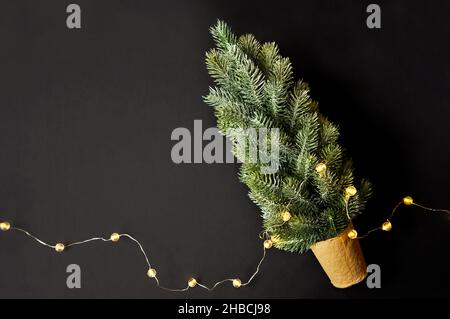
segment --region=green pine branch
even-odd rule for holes
[[[237,37],[226,23],[219,21],[210,29],[216,46],[206,54],[207,70],[214,82],[214,86],[210,88],[209,93],[204,99],[207,104],[214,108],[220,133],[229,135],[233,143],[233,152],[243,163],[240,170],[240,180],[248,186],[250,199],[260,207],[264,230],[276,239],[275,246],[286,251],[302,252],[310,248],[314,243],[334,237],[344,230],[350,222],[347,213],[353,218],[363,211],[371,192],[370,182],[362,181],[357,187],[358,193],[348,199],[344,194],[345,188],[355,183],[352,162],[345,155],[344,149],[338,144],[339,128],[319,112],[318,103],[311,98],[308,84],[302,80],[294,80],[292,64],[288,58],[281,56],[277,45],[273,42],[260,44],[251,33]],[[253,135],[251,129],[265,129],[269,131],[274,128],[279,129],[279,139],[273,141],[271,136],[266,140],[269,152],[273,146],[271,142],[276,141],[279,152],[279,161],[276,172],[263,173],[262,168],[271,157],[258,148],[258,135]],[[247,139],[248,149],[240,150],[238,140]],[[256,160],[249,155],[249,149],[256,146],[258,150]],[[291,217],[288,221],[282,221],[281,212],[289,212]],[[326,166],[325,171],[316,171],[319,163]]]

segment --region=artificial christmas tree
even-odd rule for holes
[[[370,184],[363,180],[356,189],[351,161],[344,156],[342,147],[338,143],[339,129],[319,112],[318,104],[310,97],[308,85],[302,80],[294,81],[290,59],[281,56],[275,43],[260,44],[250,33],[237,38],[223,21],[219,21],[211,30],[216,46],[206,54],[207,69],[216,84],[205,98],[205,102],[214,107],[220,132],[231,139],[235,156],[241,161],[240,178],[250,189],[249,196],[261,209],[265,233],[268,238],[268,245],[291,252],[303,252],[311,248],[336,287],[347,287],[362,280],[366,273],[365,264],[357,239],[347,237],[352,218],[361,213],[371,192]],[[263,169],[269,154],[277,154],[276,169],[268,173]],[[277,134],[265,138],[251,133],[253,129],[276,130]],[[258,145],[257,156],[251,156],[248,150],[241,151],[242,145]]]

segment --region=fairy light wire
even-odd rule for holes
[[[263,246],[263,254],[257,265],[255,270],[247,281],[242,283],[239,278],[227,278],[216,282],[210,287],[194,279],[196,284],[192,287],[188,284],[185,288],[175,289],[166,287],[160,284],[159,278],[155,275],[150,279],[154,279],[158,288],[172,292],[184,292],[196,286],[200,287],[211,292],[221,285],[227,282],[235,283],[233,282],[238,281],[238,286],[234,286],[237,288],[249,285],[260,272],[260,268],[266,257],[266,247]],[[122,234],[117,234],[118,238],[127,238],[136,244],[144,258],[149,270],[154,270],[150,262],[148,255],[140,241],[131,235],[126,233]],[[58,244],[54,245],[49,244],[24,229],[17,227],[8,227],[8,231],[16,231],[21,233],[32,239],[39,244],[45,247],[53,249],[57,249]],[[94,237],[88,239],[71,243],[65,244],[63,248],[68,248],[87,244],[95,241],[108,242],[113,242],[112,238],[98,237]]]
[[[439,209],[431,208],[415,203],[412,203],[413,206],[416,206],[425,210],[436,212],[441,212],[445,213],[450,214],[450,210],[443,209]]]
[[[262,264],[265,259],[266,255],[266,249],[264,246],[263,251],[263,255],[259,262],[255,271],[253,274],[247,282],[242,284],[242,286],[246,286],[250,284],[259,272]]]
[[[123,237],[132,241],[139,249],[145,260],[148,270],[148,276],[155,281],[158,288],[172,292],[185,292],[197,286],[211,292],[221,285],[227,282],[231,282],[235,288],[248,286],[260,272],[260,269],[267,255],[267,250],[271,248],[274,242],[268,231],[263,231],[259,234],[259,238],[264,240],[263,253],[257,265],[255,270],[246,282],[241,282],[240,278],[228,278],[215,282],[212,286],[208,286],[192,278],[188,281],[188,285],[184,288],[176,289],[166,287],[161,285],[155,269],[152,268],[149,257],[146,251],[140,241],[131,235],[126,233],[123,234],[113,233],[110,238],[100,237],[95,237],[84,240],[71,243],[65,245],[61,243],[54,245],[49,244],[26,230],[18,227],[12,226],[6,222],[2,222],[0,225],[1,230],[5,231],[9,230],[18,232],[24,234],[39,244],[48,248],[61,252],[67,248],[83,245],[96,241],[109,242],[116,242]],[[381,230],[390,231],[392,227],[390,221],[394,216],[401,205],[411,206],[415,206],[428,211],[437,212],[442,212],[450,214],[450,210],[444,209],[437,209],[428,207],[415,203],[411,197],[407,196],[401,201],[397,203],[391,212],[385,223],[388,223],[388,229],[384,228],[384,224],[380,227],[372,229],[362,236],[357,236],[356,230],[351,230],[348,235],[353,231],[352,239],[361,239],[366,237],[372,233]],[[346,209],[348,214],[348,199],[346,202]],[[287,221],[279,225],[273,227],[279,227],[287,223]]]
[[[85,244],[90,242],[97,241],[110,242],[111,240],[112,239],[108,239],[100,237],[95,237],[93,238],[92,238],[82,241],[71,243],[66,245],[67,248],[76,246]]]
[[[31,238],[40,244],[49,248],[55,249],[55,246],[53,245],[51,245],[43,241],[37,237],[33,235],[29,232],[23,229],[16,227],[11,227],[11,229],[9,230],[16,231],[20,232]]]
[[[121,236],[128,238],[137,244],[146,261],[147,265],[149,269],[152,268],[148,256],[143,247],[141,243],[136,239],[132,236],[128,234],[121,234],[120,237],[123,237]]]
[[[440,212],[450,214],[450,210],[444,209],[437,209],[428,207],[414,202],[412,198],[408,196],[402,200],[395,205],[390,215],[386,220],[385,223],[389,223],[389,226],[392,227],[391,221],[396,214],[398,209],[403,205],[408,206],[415,206],[420,208],[424,210],[435,212]],[[372,233],[381,230],[389,231],[392,229],[391,228],[384,230],[383,225],[378,227],[377,227],[370,230],[365,233],[365,234],[361,236],[357,236],[351,239],[362,239],[367,237]]]

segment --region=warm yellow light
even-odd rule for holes
[[[232,283],[233,285],[233,287],[238,288],[240,288],[242,283],[241,284],[241,280],[239,279],[233,279]]]
[[[57,243],[55,246],[55,250],[58,252],[63,252],[65,249],[65,245],[62,243]]]
[[[352,185],[350,186],[348,186],[345,190],[345,195],[347,198],[350,197],[354,196],[357,192],[357,189]]]
[[[285,211],[281,213],[281,217],[284,222],[288,222],[291,218],[291,216],[290,212],[286,211]]]
[[[156,276],[156,270],[154,268],[150,268],[147,273],[147,276],[150,278],[155,278]]]
[[[389,220],[385,222],[382,225],[382,230],[384,231],[388,231],[392,230],[392,225],[390,221]]]
[[[0,229],[3,231],[8,231],[11,227],[10,223],[8,222],[4,222],[0,223]]]
[[[408,206],[413,204],[413,198],[409,196],[407,196],[403,198],[403,204]]]
[[[348,234],[347,234],[350,239],[356,239],[358,235],[357,231],[353,229],[349,231]]]
[[[275,244],[278,242],[280,242],[281,239],[279,235],[272,235],[270,239],[271,239],[272,243]]]
[[[265,249],[269,249],[272,248],[273,244],[272,240],[268,239],[264,241],[264,247]]]
[[[118,242],[120,238],[120,235],[117,233],[113,233],[112,235],[111,233],[110,240],[113,242]]]
[[[323,174],[326,170],[327,168],[326,164],[322,163],[319,163],[318,165],[317,163],[316,170],[319,174]]]
[[[190,288],[194,288],[197,284],[197,280],[194,278],[190,278],[188,281],[188,285]]]

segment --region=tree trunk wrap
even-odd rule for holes
[[[360,247],[358,239],[350,239],[347,234],[354,227],[351,223],[347,229],[337,236],[333,238],[314,244],[311,249],[334,286],[338,288],[347,288],[364,280],[367,275],[367,268],[365,260]]]

